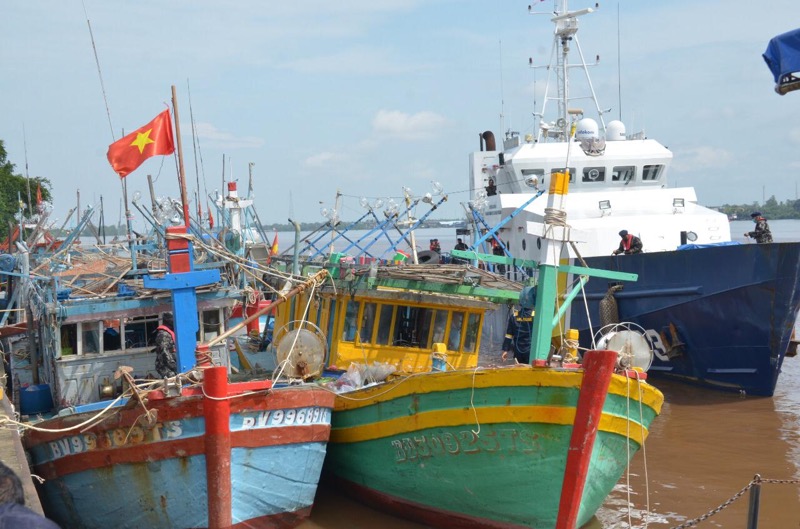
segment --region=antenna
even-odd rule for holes
[[[504,84],[503,71],[502,42],[502,38],[499,41],[499,52],[500,58],[499,62],[500,66],[500,82],[501,100],[500,123],[500,131],[503,135],[505,131],[504,118]]]
[[[94,39],[87,11],[86,12],[85,2],[82,1],[84,11],[86,18],[93,50],[98,72],[100,83],[109,124],[111,132],[112,140],[115,140],[113,129],[107,97],[102,76],[101,69]]]
[[[619,120],[622,121],[622,106],[621,83],[621,58],[620,35],[620,14],[619,1],[617,4],[617,40],[618,62],[618,89],[619,111]]]
[[[30,215],[34,214],[33,213],[33,207],[31,199],[31,191],[29,174],[28,169],[27,145],[26,142],[26,133],[24,123],[23,124],[23,139],[25,162],[25,177],[27,185],[28,210]]]

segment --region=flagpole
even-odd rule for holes
[[[138,270],[137,261],[137,254],[132,226],[132,216],[129,207],[127,192],[127,178],[121,178],[122,190],[126,221],[126,227],[128,244],[131,257],[131,265],[133,270]]]
[[[175,127],[177,148],[178,152],[179,174],[179,178],[181,190],[181,198],[183,206],[184,219],[187,230],[189,229],[190,224],[189,205],[187,195],[183,157],[181,136],[180,132],[179,117],[177,101],[176,89],[175,85],[172,85],[172,98],[174,114]]]

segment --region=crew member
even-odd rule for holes
[[[172,314],[168,313],[164,313],[162,317],[162,324],[157,327],[155,335],[155,345],[156,359],[155,364],[158,374],[163,378],[170,378],[176,376],[177,372],[176,344],[174,329],[174,324]]]
[[[510,313],[506,332],[502,347],[502,361],[507,360],[509,352],[512,352],[514,358],[517,363],[524,364],[530,363],[530,354],[534,309],[527,307],[523,307],[515,309]]]
[[[466,251],[470,248],[463,242],[462,238],[457,238],[457,242],[454,248],[456,250]],[[453,256],[451,259],[451,263],[456,264],[463,264],[468,262],[465,259]]]
[[[618,233],[621,239],[618,249],[613,251],[613,255],[617,255],[621,253],[628,254],[636,254],[642,252],[642,242],[640,238],[631,234],[629,234],[627,230],[622,230]]]
[[[752,212],[751,217],[756,225],[754,231],[744,233],[745,237],[750,237],[755,239],[757,243],[769,243],[773,242],[771,232],[766,218],[762,216],[761,212]]]

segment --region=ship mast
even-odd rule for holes
[[[547,66],[548,76],[541,112],[534,114],[540,118],[539,142],[543,135],[561,141],[566,141],[569,130],[569,105],[571,100],[569,70],[576,67],[583,69],[591,95],[598,114],[601,128],[605,130],[603,115],[606,111],[600,109],[591,80],[588,73],[588,68],[576,34],[578,30],[578,17],[594,12],[599,6],[572,11],[568,10],[568,0],[562,0],[555,16],[550,19],[556,26],[551,57],[551,63]],[[556,122],[546,123],[544,119],[546,106],[549,100],[556,100],[558,107]],[[569,56],[573,43],[580,58],[580,62],[576,64],[569,64]],[[557,92],[555,97],[549,96],[550,84],[550,72],[554,72]]]

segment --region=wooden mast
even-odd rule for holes
[[[175,85],[171,85],[174,116],[177,148],[178,153],[179,173],[179,178],[185,225],[188,231],[190,225],[189,206],[186,186],[181,137],[180,131],[178,105]]]

